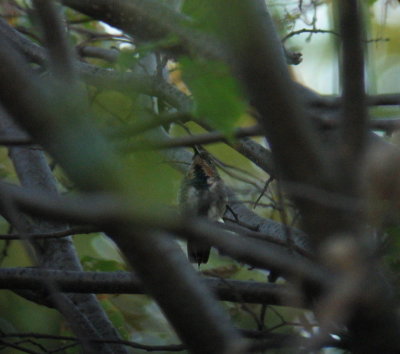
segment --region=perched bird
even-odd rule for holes
[[[195,149],[195,153],[187,173],[182,182],[179,203],[182,214],[192,216],[203,216],[215,221],[221,221],[225,211],[227,202],[227,197],[224,183],[220,177],[212,159],[209,153],[203,150]],[[188,241],[187,246],[188,256],[190,261],[199,265],[202,263],[207,263],[209,256],[211,247],[199,241]]]

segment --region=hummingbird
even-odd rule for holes
[[[221,221],[226,209],[227,201],[227,195],[224,183],[219,175],[211,155],[207,151],[196,148],[195,149],[191,164],[182,182],[180,193],[179,201],[181,213],[185,215],[206,217],[211,220],[216,221]],[[196,263],[200,266],[201,263],[207,263],[211,248],[210,246],[199,241],[189,241],[187,243],[187,251],[190,262]]]

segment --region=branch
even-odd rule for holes
[[[388,134],[390,134],[400,129],[400,118],[395,117],[397,118],[382,118],[370,120],[369,124],[372,129],[376,130],[380,130],[384,131]]]
[[[288,72],[274,27],[264,1],[260,0],[243,1],[235,0],[228,3],[222,2],[213,2],[215,9],[215,13],[219,14],[220,31],[231,52],[232,68],[241,80],[246,89],[251,102],[260,114],[259,122],[262,126],[270,144],[277,167],[280,179],[304,185],[317,185],[323,188],[332,180],[332,170],[330,166],[330,157],[323,153],[322,145],[315,128],[307,117],[305,107],[306,99],[313,95],[303,91],[299,97],[299,85],[293,83]],[[323,207],[301,198],[293,197],[301,213],[306,231],[317,242],[322,239],[326,233],[326,223],[322,221]]]
[[[313,33],[311,34],[320,33],[325,33],[332,34],[338,36],[340,36],[340,34],[336,32],[331,30],[313,29],[308,29],[304,28],[299,30],[293,31],[284,36],[282,40],[283,43],[289,39],[290,38],[297,35],[305,33]]]
[[[85,57],[96,58],[100,59],[113,63],[117,62],[119,55],[119,51],[115,49],[110,49],[92,46],[82,46],[78,48],[80,57]]]
[[[339,2],[339,16],[342,50],[342,71],[341,76],[343,84],[342,106],[343,112],[342,122],[340,127],[341,133],[340,153],[344,164],[344,171],[343,172],[346,177],[346,188],[353,193],[357,190],[356,185],[360,184],[359,177],[360,171],[355,171],[356,166],[359,166],[360,159],[365,151],[367,128],[367,121],[365,85],[364,75],[365,67],[364,59],[363,30],[361,7],[361,3],[357,0],[348,1],[343,0]],[[353,181],[348,181],[350,176]]]
[[[368,120],[368,125],[371,130],[383,131],[390,134],[400,129],[400,118],[394,117],[389,118],[376,118]],[[339,127],[340,121],[335,118],[326,118],[320,117],[316,119],[316,122],[322,130],[332,129],[335,128],[335,129]],[[383,143],[385,141],[382,139]],[[372,134],[368,134],[369,136]]]
[[[33,143],[31,139],[31,138],[28,137],[21,134],[20,136],[10,136],[8,135],[0,136],[0,145],[9,146],[17,146],[32,145]]]
[[[188,147],[198,145],[204,145],[218,142],[222,142],[229,143],[226,137],[226,135],[217,131],[214,131],[209,133],[185,136],[172,139],[164,141],[152,142],[148,146],[144,146],[144,144],[135,142],[127,144],[123,144],[121,147],[121,151],[126,153],[129,152],[146,149],[164,149],[180,147]],[[233,133],[233,137],[238,138],[246,137],[251,136],[257,136],[262,135],[261,129],[258,125],[250,127],[242,128],[237,128]],[[240,142],[237,144],[240,145]]]
[[[291,348],[295,349],[297,345],[304,347],[308,345],[309,339],[299,335],[278,333],[274,333],[270,331],[263,331],[265,332],[246,330],[241,330],[241,333],[251,341],[249,352],[258,352],[276,348],[278,349],[285,348]],[[89,338],[84,339],[98,343],[113,343],[126,345],[134,349],[144,350],[148,352],[159,351],[171,352],[182,351],[187,348],[181,344],[159,345],[148,345],[126,340],[116,340],[105,338],[103,339]],[[29,338],[53,340],[64,341],[69,341],[76,342],[77,338],[69,336],[65,336],[37,333],[1,333],[0,338]],[[330,347],[344,349],[348,349],[348,344],[344,340],[340,340],[329,338],[322,345],[322,347]],[[16,346],[17,349],[21,350],[21,347]],[[27,351],[25,352],[32,353],[31,351]]]
[[[177,12],[160,2],[151,0],[115,0],[111,3],[107,0],[84,1],[78,0],[63,0],[62,3],[78,11],[96,19],[105,22],[114,27],[118,28],[131,35],[136,39],[143,41],[153,41],[168,38],[179,38],[179,43],[175,43],[164,48],[170,55],[177,56],[184,54],[192,54],[199,55],[209,58],[217,59],[224,56],[223,47],[213,38],[201,32],[192,29],[190,25],[191,21],[189,18]]]
[[[177,352],[185,350],[186,348],[183,344],[159,345],[148,345],[126,340],[110,338],[97,338],[91,337],[89,338],[84,338],[86,341],[95,343],[124,345],[136,349],[143,350],[148,352],[159,351]],[[29,338],[42,339],[62,341],[70,341],[74,342],[78,341],[78,338],[69,336],[53,335],[49,334],[33,333],[1,333],[0,338]],[[15,348],[25,352],[30,353],[36,354],[36,352],[31,351],[21,347],[15,346]],[[13,347],[8,344],[10,343],[5,343],[2,341],[3,345]]]
[[[56,231],[49,232],[27,233],[25,235],[29,240],[41,239],[50,239],[63,238],[69,236],[81,234],[87,234],[101,232],[101,230],[91,227],[87,227],[78,226]],[[21,239],[21,235],[17,233],[12,234],[0,234],[0,240],[17,240]]]
[[[82,13],[120,29],[140,41],[157,41],[168,38],[178,38],[180,42],[173,41],[172,44],[166,45],[161,49],[169,55],[175,58],[184,55],[190,54],[204,57],[210,59],[221,59],[226,57],[223,47],[216,38],[196,30],[191,25],[192,20],[184,15],[177,12],[162,3],[151,0],[140,1],[114,0],[112,4],[105,0],[62,0],[64,4]],[[297,53],[293,53],[285,49],[284,50],[287,62],[289,64],[298,65],[301,61],[301,54]]]
[[[371,106],[384,105],[384,106],[389,105],[400,105],[400,94],[398,93],[394,93],[392,94],[380,94],[372,96],[368,96],[367,100],[367,104]]]
[[[369,106],[395,106],[400,105],[400,93],[393,93],[391,94],[386,94],[368,95],[365,103]],[[321,96],[315,93],[314,95],[308,103],[315,107],[318,107],[333,110],[337,110],[341,106],[342,102],[342,98],[333,96]]]
[[[73,64],[75,60],[66,35],[66,30],[58,6],[58,4],[53,1],[41,0],[33,0],[33,3],[39,18],[43,35],[47,46],[50,61],[50,65],[55,75],[61,80],[72,82],[75,75],[74,66]]]
[[[299,237],[300,231],[288,228],[289,233],[293,239],[293,245],[289,245],[289,243],[287,239],[277,237],[277,233],[280,236],[285,234],[284,226],[276,222],[276,233],[264,233],[256,231],[249,230],[250,225],[246,223],[247,229],[246,227],[236,223],[231,219],[224,218],[226,228],[233,231],[246,236],[265,241],[278,245],[282,246],[303,256],[312,259],[315,257],[314,254],[303,246],[299,246],[299,242],[300,244],[303,238]],[[258,231],[262,225],[255,225]]]
[[[46,279],[55,283],[60,290],[67,293],[123,294],[145,294],[146,292],[138,277],[129,272],[93,272],[71,271],[31,268],[2,268],[0,271],[0,288],[5,289],[27,289],[39,291],[43,291],[43,288],[41,280]],[[210,278],[205,277],[204,281],[207,285],[216,295],[221,301],[225,301],[249,303],[258,303],[283,306],[292,306],[305,305],[299,303],[299,295],[290,287],[284,285],[246,281]]]
[[[22,144],[24,145],[33,143],[32,140],[26,132],[21,130],[21,128],[16,125],[1,105],[0,106],[0,129],[2,137],[2,143],[7,143],[4,145],[18,145]],[[0,27],[1,29],[1,22]]]

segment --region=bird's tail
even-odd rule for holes
[[[196,241],[188,241],[187,244],[187,251],[190,262],[195,263],[199,265],[202,263],[207,263],[207,262],[209,258],[211,248],[209,245]]]

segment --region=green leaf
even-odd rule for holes
[[[132,192],[141,202],[141,206],[144,211],[147,208],[153,209],[158,206],[170,203],[176,200],[177,190],[177,180],[179,181],[180,177],[174,169],[163,162],[163,157],[156,152],[152,151],[138,151],[125,157],[124,162],[127,169],[123,176],[126,180],[126,184],[130,183],[132,186]],[[146,146],[146,142],[143,142],[143,146]]]
[[[195,108],[194,115],[200,119],[204,119],[214,128],[224,133],[229,134],[233,131],[235,124],[244,113],[246,106],[241,96],[238,84],[229,71],[226,65],[220,62],[212,61],[194,61],[185,57],[181,62],[183,73],[183,77],[191,92],[195,103]]]
[[[129,340],[129,333],[127,329],[125,317],[119,308],[113,304],[114,303],[110,300],[114,297],[110,296],[98,296],[98,297],[103,308],[106,312],[108,317],[121,336],[125,340]]]
[[[135,109],[134,105],[134,101],[131,96],[125,95],[119,92],[111,90],[104,90],[98,93],[97,93],[93,101],[92,108],[95,113],[97,117],[99,117],[102,123],[113,123],[113,125],[124,123],[131,119]]]
[[[82,267],[83,266],[86,272],[87,271],[103,271],[107,272],[126,270],[125,266],[119,262],[118,262],[114,260],[106,260],[93,257],[89,256],[85,256],[81,258]]]
[[[217,18],[214,14],[213,8],[210,5],[210,0],[185,0],[184,4],[182,8],[182,12],[187,15],[193,20],[190,24],[190,27],[205,31],[211,33],[215,33],[216,29],[215,22]]]
[[[113,303],[120,310],[124,317],[127,325],[131,328],[130,339],[136,342],[146,344],[161,345],[177,343],[178,339],[173,330],[159,308],[157,304],[146,295],[121,295],[114,298]]]
[[[116,65],[116,69],[121,71],[122,72],[127,71],[125,70],[131,69],[136,65],[138,61],[138,57],[135,55],[135,51],[131,49],[125,49],[120,51]]]

